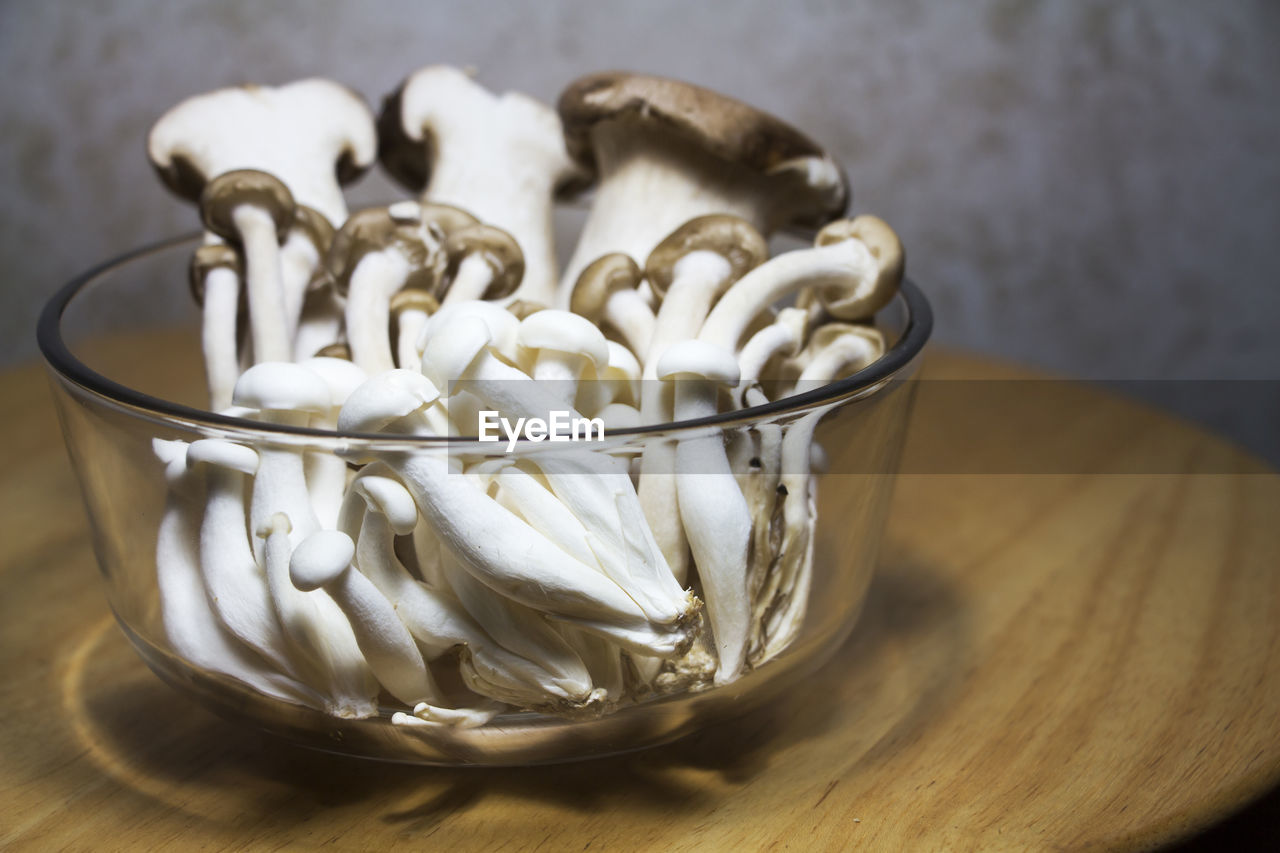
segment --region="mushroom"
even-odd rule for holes
[[[211,409],[220,412],[231,405],[232,390],[240,372],[238,348],[238,326],[240,310],[240,260],[235,250],[221,241],[206,243],[197,249],[191,260],[189,278],[192,292],[201,310],[201,340]]]
[[[245,481],[257,472],[259,455],[250,448],[220,439],[202,439],[192,443],[187,451],[187,466],[204,470],[207,492],[199,539],[199,561],[206,594],[221,623],[238,639],[256,652],[278,671],[296,680],[301,680],[300,670],[287,652],[286,640],[273,610],[264,572],[255,559],[246,522]]]
[[[398,617],[394,607],[363,574],[350,568],[355,555],[355,543],[341,531],[318,530],[308,536],[293,551],[289,563],[289,576],[297,589],[307,592],[322,588],[329,593],[349,620],[360,649],[377,680],[396,698],[412,706],[438,699],[439,691],[413,638]]]
[[[679,511],[696,565],[719,660],[714,682],[725,684],[737,677],[744,663],[751,611],[745,575],[752,522],[750,510],[729,465],[721,433],[714,431],[681,438],[677,444],[675,466]],[[670,345],[657,366],[659,379],[675,381],[675,417],[682,421],[716,414],[718,387],[735,385],[739,379],[737,360],[729,351],[696,339]]]
[[[664,407],[665,391],[657,376],[657,366],[667,348],[675,342],[695,338],[712,305],[730,284],[767,258],[767,246],[759,232],[743,219],[725,214],[711,214],[690,220],[667,236],[647,257],[645,276],[656,295],[662,299],[654,329],[644,357],[644,379],[640,409],[643,423],[668,423],[672,413]],[[639,494],[644,513],[677,580],[683,581],[687,573],[687,546],[679,518],[676,480],[672,475],[675,451],[670,443],[654,441],[646,446],[641,460]]]
[[[781,482],[778,492],[782,497],[782,539],[777,551],[779,558],[754,600],[751,662],[755,664],[772,658],[793,640],[806,608],[812,568],[812,527],[815,511],[810,486],[811,450],[814,430],[821,419],[832,407],[826,406],[786,426],[781,443]],[[884,339],[876,329],[860,326],[832,323],[819,329],[801,357],[806,362],[796,388],[815,387],[862,368],[879,358],[884,352]]]
[[[579,380],[586,374],[593,377],[607,368],[610,356],[609,346],[602,332],[593,324],[581,316],[565,311],[549,309],[532,314],[521,322],[518,333],[519,346],[526,357],[522,361],[531,377],[543,383],[567,408],[572,409],[577,393]]]
[[[318,694],[308,686],[271,668],[233,635],[215,614],[207,594],[200,564],[199,541],[204,494],[204,478],[196,468],[188,464],[188,442],[177,440],[152,439],[153,451],[165,466],[165,478],[169,487],[164,514],[158,530],[156,554],[157,580],[165,636],[172,650],[197,667],[234,678],[268,696],[320,708],[322,703]]]
[[[321,527],[332,528],[336,525],[348,477],[348,470],[344,459],[325,449],[305,451],[304,462],[304,477],[311,497],[313,509]],[[301,361],[301,366],[312,372],[324,382],[329,392],[329,405],[324,411],[314,413],[309,425],[317,429],[332,430],[336,428],[338,415],[350,394],[368,378],[366,372],[347,359],[317,356]]]
[[[330,597],[319,591],[298,589],[291,581],[290,566],[294,549],[289,540],[291,524],[286,513],[278,512],[255,534],[264,541],[264,561],[266,580],[273,608],[290,648],[291,656],[305,673],[307,682],[321,690],[329,714],[345,718],[365,718],[377,713],[377,685],[347,618]]]
[[[463,647],[462,668],[468,684],[483,685],[482,694],[519,705],[545,704],[582,695],[591,685],[574,676],[564,681],[563,661],[536,662],[531,649],[524,647],[511,651],[497,644],[471,617],[447,587],[436,588],[415,579],[398,559],[394,544],[395,535],[413,535],[418,546],[430,532],[424,528],[411,495],[385,465],[376,462],[365,467],[352,485],[350,507],[363,506],[361,521],[341,529],[356,538],[356,565],[393,604],[398,616],[418,642],[430,662],[456,647]]]
[[[639,266],[628,254],[610,253],[598,258],[584,268],[576,280],[569,298],[569,309],[603,328],[612,328],[637,357],[642,357],[646,352],[654,332],[655,320],[650,303],[637,291],[643,277]]]
[[[448,260],[448,270],[439,294],[441,304],[446,305],[468,300],[485,299],[498,300],[509,296],[517,290],[525,272],[525,262],[519,246],[508,232],[491,225],[478,224],[459,229],[448,235],[443,250]]]
[[[527,96],[509,92],[499,96],[489,92],[458,69],[431,65],[412,74],[384,102],[379,122],[381,163],[393,177],[413,191],[422,191],[423,199],[455,205],[512,235],[523,253],[526,270],[516,297],[548,306],[555,302],[556,274],[552,214],[553,196],[557,189],[579,175],[566,152],[563,134],[555,111]]]
[[[423,290],[431,290],[438,275],[434,258],[439,248],[433,237],[421,224],[394,218],[385,207],[359,210],[345,222],[333,241],[327,260],[336,288],[345,298],[346,335],[353,361],[370,375],[393,369],[395,365],[390,337],[390,302],[394,294],[408,286]]]
[[[765,235],[787,223],[817,225],[843,212],[848,200],[847,184],[838,166],[803,134],[776,118],[733,99],[698,86],[659,77],[619,72],[603,72],[579,78],[563,92],[557,104],[571,157],[600,178],[593,206],[562,280],[564,297],[583,269],[595,259],[609,252],[621,252],[637,259],[647,257],[656,244],[680,224],[704,214],[727,213],[743,217]]]
[[[592,568],[572,558],[515,515],[498,504],[468,477],[459,477],[460,463],[441,450],[426,449],[413,452],[387,452],[377,455],[408,488],[445,548],[476,578],[494,590],[560,620],[570,621],[649,654],[671,654],[688,643],[685,625],[655,625],[646,618],[642,609],[616,584]],[[387,429],[413,434],[431,430],[424,411],[439,397],[435,386],[423,375],[417,388],[403,387],[394,390],[371,381],[352,394],[339,419],[340,431]],[[401,411],[400,399],[418,398],[418,408],[393,420],[385,417],[387,410]],[[393,406],[380,398],[397,395]]]
[[[892,299],[903,274],[903,258],[900,242],[888,225],[874,216],[862,215],[851,221],[836,221],[819,232],[814,248],[797,250],[778,255],[749,272],[730,287],[709,314],[699,334],[700,339],[734,351],[747,328],[767,308],[788,295],[810,287],[827,312],[838,319],[853,320],[870,317]]]
[[[280,240],[287,236],[296,216],[295,203],[315,209],[332,224],[342,222],[347,216],[339,184],[353,179],[373,162],[376,141],[372,118],[364,102],[348,89],[329,81],[311,78],[277,88],[250,86],[223,89],[188,99],[170,110],[153,127],[148,138],[148,155],[166,185],[180,196],[199,201],[207,229],[243,247],[255,360],[264,361],[286,360],[293,354],[289,342],[294,323],[289,320],[280,266]]]
[[[289,362],[271,362],[254,365],[242,374],[234,389],[233,402],[251,411],[264,422],[295,427],[307,426],[312,417],[328,415],[334,399],[329,386],[314,370]],[[299,448],[264,443],[259,450],[260,461],[254,480],[249,516],[250,528],[255,531],[269,528],[272,517],[279,512],[285,513],[291,521],[290,541],[296,544],[320,527],[306,479],[304,453]],[[255,542],[254,554],[260,562],[263,557],[264,545],[260,540]]]

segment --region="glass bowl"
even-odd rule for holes
[[[814,418],[823,469],[814,475],[817,518],[806,612],[794,639],[778,654],[729,683],[631,701],[602,716],[568,718],[530,711],[507,711],[477,729],[395,725],[391,701],[374,716],[349,720],[257,692],[244,682],[200,667],[173,650],[163,625],[157,576],[157,538],[168,495],[165,467],[153,451],[153,440],[219,438],[257,448],[291,448],[312,454],[449,453],[468,462],[503,454],[503,447],[469,438],[429,438],[341,433],[268,424],[206,412],[197,309],[185,293],[189,257],[199,238],[181,237],[132,252],[77,277],[49,301],[40,320],[38,335],[69,454],[82,489],[108,601],[125,634],[149,667],[170,684],[211,710],[311,747],[379,759],[430,764],[514,765],[559,761],[618,753],[668,742],[721,719],[744,713],[794,684],[831,655],[849,634],[863,604],[887,512],[913,392],[912,376],[932,326],[928,302],[909,280],[876,321],[886,338],[886,354],[855,375],[779,401],[692,421],[611,432],[596,452],[632,460],[655,442],[672,442],[711,432],[731,441],[756,429]],[[522,441],[513,453],[534,458],[553,446]]]

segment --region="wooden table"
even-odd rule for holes
[[[962,406],[957,395],[922,395],[907,443],[908,474],[899,482],[890,533],[864,616],[851,641],[804,688],[732,724],[641,754],[572,765],[512,770],[436,769],[380,764],[309,752],[226,723],[164,685],[142,665],[108,615],[79,501],[40,371],[33,367],[0,378],[8,417],[0,429],[3,445],[0,685],[0,849],[339,847],[381,849],[404,842],[446,850],[547,849],[1018,849],[1143,846],[1170,840],[1212,823],[1280,781],[1280,477],[1222,442],[1165,416],[1072,383],[1034,386],[1050,394],[1004,394],[1002,405]],[[944,352],[927,365],[932,378],[1028,379],[1032,374]],[[958,469],[1031,473],[946,474]],[[1155,470],[1160,464],[1180,473],[1100,473]]]

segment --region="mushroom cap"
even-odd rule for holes
[[[594,322],[599,320],[611,294],[620,290],[636,288],[643,275],[636,261],[625,253],[615,252],[601,256],[584,268],[577,280],[571,293],[570,310]]]
[[[466,320],[477,320],[486,327],[489,346],[509,359],[514,357],[518,350],[518,332],[520,321],[510,312],[497,303],[483,300],[470,300],[444,306],[429,318],[421,333],[420,339],[416,342],[419,351],[423,351],[431,339],[441,334],[457,323]]]
[[[328,252],[336,232],[333,224],[322,214],[310,206],[298,204],[295,209],[293,228],[302,232],[314,245],[319,255],[323,258]]]
[[[368,254],[392,249],[400,253],[408,262],[411,272],[404,286],[428,289],[435,283],[438,272],[435,263],[436,249],[417,226],[406,224],[393,218],[385,206],[362,209],[352,214],[334,236],[326,258],[326,264],[338,292],[345,296],[348,291],[351,277],[361,260]]]
[[[638,380],[642,377],[643,369],[637,358],[627,346],[618,342],[610,340],[606,342],[608,350],[607,372],[610,378],[623,378],[629,380]]]
[[[440,397],[437,386],[419,372],[403,369],[395,369],[375,375],[351,392],[343,406],[337,422],[338,429],[343,432],[377,432],[393,422],[409,415],[432,403]]]
[[[210,243],[201,246],[194,252],[189,265],[189,283],[191,292],[197,304],[203,307],[204,301],[205,279],[212,270],[219,268],[231,269],[239,278],[243,272],[239,255],[233,248],[225,243]]]
[[[199,204],[203,223],[207,229],[228,241],[238,243],[241,237],[233,219],[234,211],[242,205],[253,205],[268,211],[276,227],[278,239],[283,240],[293,225],[296,214],[296,206],[292,195],[283,181],[269,173],[251,169],[242,169],[224,173],[208,183],[201,194]]]
[[[522,321],[535,313],[548,309],[550,307],[539,302],[523,299],[515,299],[507,303],[506,310],[518,319]]]
[[[353,391],[367,380],[367,373],[360,367],[348,359],[316,355],[298,363],[321,378],[329,388],[331,408],[337,409],[343,405]]]
[[[659,360],[656,373],[660,379],[675,379],[683,376],[700,378],[733,386],[741,379],[738,362],[734,354],[719,346],[701,340],[693,339],[678,342],[667,348]]]
[[[547,350],[578,355],[588,360],[596,371],[609,364],[610,348],[604,335],[597,326],[582,316],[564,310],[548,309],[531,315],[521,322],[518,334],[519,345],[531,350]]]
[[[390,300],[389,307],[392,314],[396,315],[405,310],[419,310],[428,315],[433,315],[440,307],[439,301],[428,291],[414,287],[402,289],[393,294]]]
[[[490,326],[479,317],[462,314],[431,334],[422,352],[422,372],[439,386],[447,386],[449,382],[460,378],[483,351],[494,343],[495,336]]]
[[[321,357],[351,361],[351,354],[349,346],[345,343],[341,342],[337,342],[326,345],[315,352],[315,357]]]
[[[493,278],[482,298],[491,300],[506,297],[517,289],[524,274],[525,264],[523,254],[515,239],[507,231],[492,225],[479,223],[454,230],[445,238],[444,251],[448,258],[447,277],[450,281],[456,274],[460,265],[465,258],[477,254],[484,258],[493,271]]]
[[[333,221],[342,211],[341,195],[335,185],[352,181],[374,163],[377,144],[372,116],[362,97],[347,87],[329,80],[311,78],[276,87],[249,85],[224,88],[187,99],[169,110],[152,128],[147,139],[148,157],[167,187],[181,197],[198,201],[206,182],[227,171],[247,168],[264,170],[280,176],[300,202],[315,207]]]
[[[722,290],[769,257],[767,242],[755,227],[742,218],[727,214],[711,214],[694,218],[677,228],[652,250],[646,263],[644,276],[657,296],[664,298],[674,276],[675,268],[679,260],[694,251],[711,251],[723,257],[730,265],[731,273],[721,286]]]
[[[292,583],[299,590],[306,592],[318,589],[333,582],[347,570],[355,556],[355,544],[347,534],[336,530],[318,530],[305,538],[295,547],[290,558],[289,572]]]
[[[384,515],[397,535],[406,535],[414,531],[418,518],[417,506],[410,492],[398,481],[388,477],[372,475],[358,477],[353,485],[364,498],[369,506]]]
[[[259,461],[258,453],[251,448],[222,439],[201,439],[191,443],[187,449],[186,458],[188,468],[203,464],[236,471],[249,476],[256,474]]]
[[[851,239],[857,239],[865,245],[876,263],[876,274],[869,294],[855,296],[845,289],[832,285],[817,289],[817,297],[831,315],[848,321],[869,317],[889,303],[896,292],[903,276],[905,259],[901,241],[891,227],[881,219],[872,215],[864,214],[851,219],[841,219],[827,225],[816,235],[815,246],[827,246]]]
[[[813,141],[786,122],[728,96],[689,83],[661,77],[610,70],[585,76],[568,85],[557,103],[570,156],[588,170],[596,169],[592,138],[593,127],[607,121],[634,122],[665,130],[718,158],[779,182],[779,191],[791,197],[790,221],[798,225],[818,225],[842,214],[849,202],[849,185],[842,171]]]
[[[308,368],[292,362],[264,362],[252,366],[239,377],[233,391],[233,404],[265,412],[303,412],[318,414],[326,413],[333,404],[330,389],[324,379]]]

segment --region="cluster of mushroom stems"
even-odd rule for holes
[[[459,451],[421,437],[476,435],[479,413],[494,410],[513,421],[564,410],[614,430],[700,418],[768,402],[850,375],[879,358],[886,345],[872,318],[892,298],[902,274],[902,250],[892,230],[876,217],[838,218],[849,200],[843,173],[800,133],[735,101],[674,81],[619,74],[591,75],[568,87],[557,110],[515,92],[497,96],[457,69],[433,65],[408,76],[375,117],[358,94],[326,80],[224,89],[189,99],[162,116],[147,140],[150,159],[169,188],[197,204],[206,233],[190,264],[212,411],[262,423],[404,439],[382,444],[353,437],[333,452],[277,432],[249,441],[222,434],[152,441],[169,488],[156,546],[161,616],[170,647],[194,665],[276,698],[353,719],[391,710],[395,724],[480,727],[506,711],[529,709],[561,715],[599,715],[636,700],[729,683],[780,654],[801,630],[814,568],[813,431],[823,411],[742,428],[690,430],[603,445],[522,443],[518,453]],[[378,161],[418,197],[349,213],[341,187]],[[576,250],[561,272],[554,253],[553,216],[557,200],[593,184],[596,190]],[[813,247],[769,256],[768,237],[781,226],[823,224]],[[770,156],[742,150],[741,139],[771,134]]]

